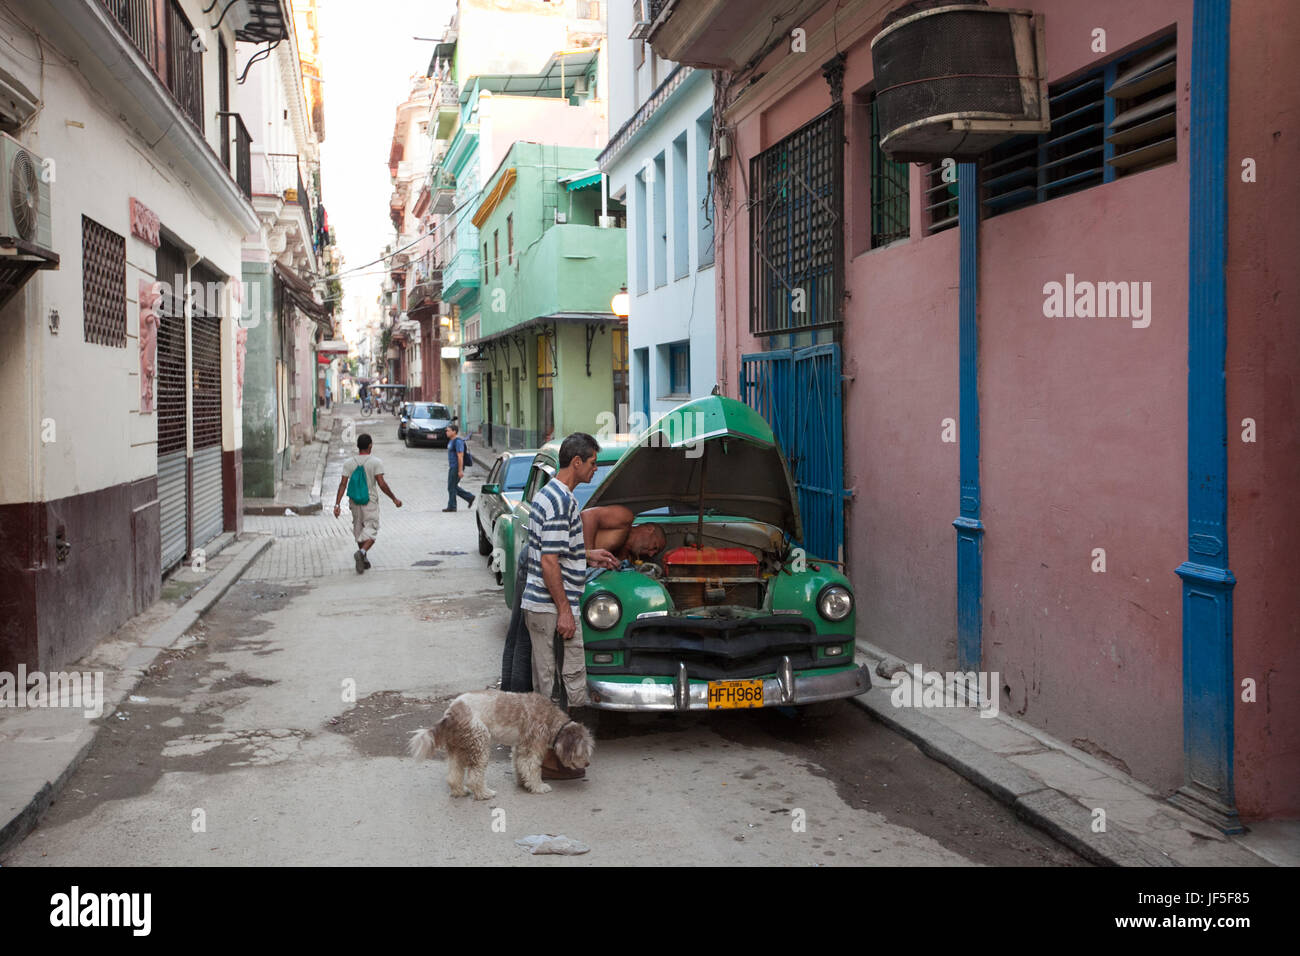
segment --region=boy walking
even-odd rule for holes
[[[455,512],[457,508],[457,497],[465,500],[468,505],[472,505],[475,498],[473,494],[459,487],[459,483],[464,477],[466,446],[465,441],[458,436],[458,427],[454,422],[446,426],[445,432],[448,438],[448,446],[449,470],[447,483],[449,499],[448,507],[442,510],[446,512]]]
[[[361,574],[371,566],[367,554],[375,542],[379,526],[379,506],[378,491],[382,490],[399,509],[403,504],[393,493],[384,479],[382,461],[371,454],[372,440],[370,434],[362,433],[357,438],[358,454],[345,461],[333,511],[335,517],[340,517],[340,506],[344,493],[348,494],[353,522],[354,537],[358,546],[354,558],[357,573]]]

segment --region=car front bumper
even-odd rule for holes
[[[708,710],[708,680],[691,680],[685,666],[680,664],[678,676],[669,683],[658,683],[646,677],[642,682],[620,682],[589,678],[587,685],[590,706],[599,709],[626,711],[665,711]],[[827,674],[806,673],[796,676],[788,658],[784,658],[775,677],[763,679],[763,707],[794,706],[860,695],[871,689],[869,670],[863,666]]]

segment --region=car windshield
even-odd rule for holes
[[[616,462],[609,462],[598,465],[597,469],[591,480],[576,487],[573,492],[581,508],[585,508],[588,500],[607,475],[615,466]]]
[[[446,419],[450,418],[445,407],[440,405],[415,405],[412,409],[412,417],[419,419]]]
[[[517,456],[510,459],[502,488],[503,492],[515,492],[523,490],[532,464],[531,458],[524,456]]]

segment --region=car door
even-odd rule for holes
[[[521,502],[502,517],[498,525],[498,537],[506,553],[503,563],[503,587],[507,605],[513,607],[515,599],[515,586],[518,558],[526,553],[529,521],[531,516],[531,503],[536,494],[553,476],[554,468],[540,456],[534,460]]]

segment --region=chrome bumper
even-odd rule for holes
[[[648,678],[642,683],[628,683],[588,679],[587,685],[590,707],[601,709],[628,711],[675,711],[708,709],[708,680],[691,681],[683,663],[673,683],[655,683]],[[823,675],[795,676],[787,657],[779,669],[776,677],[763,679],[763,706],[793,706],[859,695],[871,689],[869,670],[861,666],[852,670]]]

